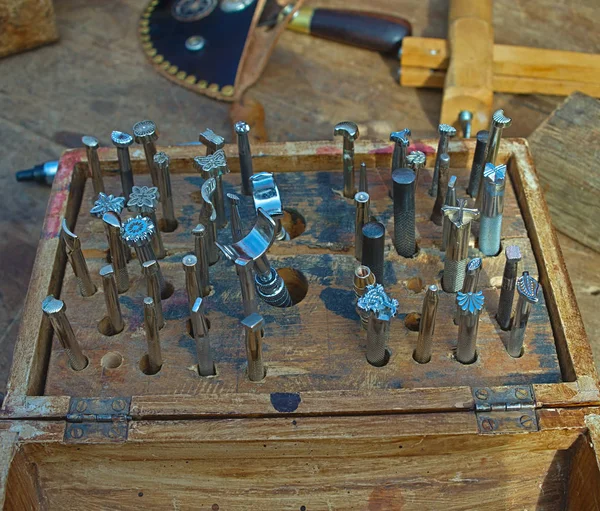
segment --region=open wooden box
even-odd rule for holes
[[[433,201],[427,194],[437,140],[424,140],[412,146],[429,156],[417,187],[418,256],[403,260],[391,249],[392,207],[389,195],[391,144],[358,140],[354,157],[368,165],[372,212],[387,225],[386,290],[400,302],[399,317],[392,323],[390,363],[381,368],[371,367],[364,358],[365,335],[359,326],[352,298],[354,205],[342,197],[341,146],[330,142],[276,143],[253,146],[254,171],[274,171],[287,211],[284,223],[296,238],[275,244],[268,254],[298,303],[287,310],[260,304],[265,321],[264,357],[268,372],[264,382],[251,383],[246,375],[239,285],[233,268],[222,260],[210,269],[214,291],[207,299],[218,376],[204,379],[196,373],[194,343],[187,330],[187,307],[181,258],[193,249],[191,230],[198,220],[200,179],[190,162],[203,150],[196,147],[168,147],[179,228],[162,236],[169,254],[160,264],[174,291],[164,303],[167,325],[161,331],[164,366],[158,374],[147,375],[141,362],[146,350],[141,315],[144,287],[136,260],[130,263],[131,289],[120,297],[126,325],[123,333],[109,337],[97,329],[105,312],[101,290],[88,299],[80,297],[58,237],[63,216],[80,237],[93,277],[105,262],[106,243],[101,222],[89,215],[93,195],[82,150],[64,154],[54,185],[31,282],[0,423],[6,468],[1,477],[6,509],[85,507],[111,508],[156,507],[223,509],[398,509],[427,508],[472,509],[488,504],[495,509],[600,509],[599,473],[594,450],[595,406],[600,405],[596,372],[577,306],[526,142],[511,138],[502,142],[499,157],[509,168],[502,243],[519,244],[523,256],[522,269],[540,277],[544,296],[530,319],[523,357],[512,359],[503,347],[509,333],[500,331],[494,319],[505,256],[484,257],[481,285],[487,302],[480,324],[477,362],[463,366],[453,358],[457,328],[452,324],[453,295],[441,295],[432,360],[423,366],[411,359],[417,336],[414,317],[420,312],[425,286],[438,280],[442,269],[441,228],[428,221]],[[67,313],[89,362],[87,369],[73,372],[41,311],[42,298],[52,293],[67,303]],[[451,171],[459,177],[459,196],[463,196],[475,142],[450,142]],[[100,153],[108,193],[121,194],[115,152],[107,148]],[[226,177],[226,191],[239,191],[237,147],[225,146],[232,174]],[[150,183],[141,149],[132,152],[136,185]],[[252,204],[245,197],[241,217],[252,218]],[[218,232],[222,242],[231,238],[228,229]]]

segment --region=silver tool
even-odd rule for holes
[[[240,200],[238,196],[232,193],[227,193],[227,198],[230,204],[230,218],[232,237],[233,242],[236,242],[243,238],[242,227],[242,223],[240,214],[239,209],[239,204]]]
[[[191,309],[191,318],[192,330],[196,345],[198,360],[198,369],[200,376],[214,376],[216,373],[215,366],[211,350],[208,321],[204,313],[204,303],[202,298],[198,297],[195,301]]]
[[[122,197],[115,197],[112,195],[107,195],[101,192],[95,202],[93,207],[90,211],[91,214],[102,219],[104,215],[109,212],[115,213],[119,222],[119,230],[120,228],[120,215],[125,205],[125,199]],[[131,261],[131,252],[119,235],[118,236],[118,241],[121,245],[127,262]],[[105,227],[105,231],[107,235],[108,243],[110,248],[110,237],[107,224]]]
[[[381,222],[375,221],[371,221],[363,226],[362,237],[363,235],[362,257],[361,261],[362,265],[369,267],[371,271],[375,276],[377,283],[383,284],[384,280],[384,259],[385,237],[385,227]]]
[[[510,333],[510,338],[507,346],[507,350],[510,356],[514,358],[519,358],[522,354],[525,334],[532,305],[538,303],[539,284],[537,280],[530,276],[528,272],[523,272],[522,276],[517,279],[516,288],[519,296]]]
[[[411,135],[411,130],[406,128],[400,131],[390,133],[390,141],[394,142],[394,148],[391,163],[391,172],[399,168],[406,168],[408,164],[407,161],[407,152],[410,142],[409,138]]]
[[[439,168],[438,183],[436,199],[430,219],[436,225],[441,226],[443,223],[443,219],[442,206],[445,205],[445,195],[447,192],[449,178],[450,156],[446,153],[439,156]]]
[[[73,370],[78,371],[85,369],[88,364],[88,359],[83,353],[74,333],[71,325],[66,315],[67,308],[64,302],[49,295],[42,301],[42,312],[49,318],[57,338],[64,349],[69,359],[70,365]]]
[[[359,192],[363,192],[368,193],[368,176],[366,163],[362,162],[361,163],[359,173]]]
[[[471,128],[473,116],[472,112],[467,110],[463,110],[459,112],[459,116],[458,118],[464,138],[466,139],[471,138]]]
[[[392,174],[393,190],[394,230],[394,245],[398,254],[403,257],[413,257],[416,252],[415,198],[415,183],[416,175],[411,169],[405,168],[394,169]]]
[[[240,281],[241,292],[244,317],[248,316],[253,313],[258,313],[258,306],[255,283],[254,270],[254,261],[250,259],[236,258],[235,263],[236,273]]]
[[[124,324],[119,301],[115,275],[112,265],[107,265],[100,269],[100,275],[102,279],[105,303],[107,310],[107,317],[110,325],[111,335],[120,333],[124,328]]]
[[[413,354],[413,359],[419,363],[424,364],[429,362],[431,358],[433,338],[435,327],[437,310],[439,298],[438,297],[438,287],[435,285],[430,285],[428,288],[424,298],[419,327],[419,331],[416,349]]]
[[[425,167],[426,161],[426,156],[424,152],[420,151],[412,151],[406,158],[407,166],[413,170],[415,174],[415,188],[417,185],[421,169]]]
[[[158,138],[158,134],[155,123],[150,120],[144,120],[136,123],[133,127],[133,133],[136,143],[142,144],[149,172],[154,186],[159,188],[160,184],[160,181],[157,170],[154,164],[154,156],[157,152],[155,142]]]
[[[475,362],[476,358],[476,345],[480,314],[484,304],[484,297],[482,291],[465,293],[457,292],[458,316],[458,341],[456,355],[456,359],[463,364],[469,364]]]
[[[159,263],[155,260],[149,260],[142,263],[142,273],[146,280],[146,294],[153,299],[154,303],[158,328],[161,329],[164,327],[165,323],[162,305]]]
[[[70,263],[77,282],[79,293],[84,297],[92,296],[97,290],[97,289],[91,278],[85,258],[83,254],[79,237],[72,232],[68,227],[65,218],[62,222],[61,237],[65,244],[65,248],[68,259]]]
[[[355,256],[357,260],[362,261],[362,230],[364,225],[370,221],[370,198],[368,193],[364,192],[357,192],[354,198],[354,202],[356,207],[355,220]]]
[[[147,374],[155,374],[159,372],[163,363],[160,344],[160,337],[157,316],[157,310],[156,305],[151,297],[146,297],[144,300],[144,327],[146,335],[146,339],[148,348],[147,359],[148,363]]]
[[[94,196],[105,192],[105,190],[98,153],[99,143],[95,137],[91,136],[82,136],[82,142],[86,148],[86,153],[94,192]]]
[[[185,255],[182,260],[182,264],[185,274],[185,281],[188,298],[190,313],[194,303],[199,296],[200,298],[200,290],[197,275],[197,258],[193,255]]]
[[[194,243],[195,247],[194,252],[198,262],[197,269],[198,271],[197,278],[201,297],[207,297],[210,293],[209,266],[208,258],[207,235],[206,228],[201,224],[199,224],[193,229],[192,233],[195,241]]]
[[[466,272],[461,292],[464,293],[473,293],[477,291],[482,264],[482,259],[478,257],[470,260],[467,265]],[[457,305],[457,308],[454,319],[454,323],[458,325],[459,308]]]
[[[476,136],[476,143],[467,190],[468,195],[473,198],[476,198],[478,193],[483,174],[486,147],[488,142],[489,134],[488,130],[480,130]]]
[[[212,177],[216,180],[216,193],[214,199],[214,203],[217,214],[217,228],[220,229],[226,226],[227,222],[225,210],[224,195],[222,176],[230,172],[223,149],[224,145],[224,138],[207,129],[199,134],[199,141],[206,146],[206,157],[194,157],[194,162],[198,164],[197,167],[203,174],[205,178]]]
[[[348,121],[344,121],[337,124],[334,128],[334,136],[343,136],[343,195],[347,198],[353,198],[356,192],[355,186],[354,165],[354,141],[359,138],[359,129],[355,122]]]
[[[260,381],[264,379],[266,373],[262,357],[262,340],[264,336],[264,321],[262,316],[256,313],[254,313],[242,319],[241,323],[244,328],[246,352],[248,364],[248,376],[251,381]]]
[[[156,258],[163,259],[167,255],[158,226],[156,215],[156,211],[159,201],[159,192],[157,187],[139,186],[133,186],[127,204],[129,210],[135,214],[144,216],[150,219],[154,226],[154,234],[152,237],[152,244]]]
[[[170,158],[165,152],[157,152],[153,158],[153,163],[155,167],[159,181],[159,191],[162,208],[163,221],[166,226],[166,230],[170,232],[176,229],[178,222],[176,218],[174,208],[170,175]]]
[[[496,318],[501,329],[509,331],[510,327],[515,286],[517,278],[519,261],[521,260],[521,253],[519,247],[515,245],[506,246],[505,253],[506,260],[505,264],[497,314]]]
[[[252,191],[250,183],[250,178],[253,174],[253,164],[249,138],[248,134],[250,130],[250,126],[244,121],[240,121],[235,123],[234,127],[237,135],[238,149],[241,179],[241,193],[248,196],[252,194]]]
[[[448,215],[450,222],[450,230],[445,255],[445,262],[442,283],[443,291],[455,293],[461,290],[464,282],[467,263],[471,222],[479,217],[479,211],[475,209],[469,209],[465,207],[466,203],[466,199],[457,199],[457,207],[447,206],[443,206],[442,210],[447,217]]]
[[[479,233],[479,249],[484,255],[493,256],[497,255],[500,250],[502,221],[503,216],[506,170],[506,165],[499,165],[494,167],[492,164],[486,164],[484,175],[484,185],[481,209],[481,213]]]
[[[276,221],[276,241],[289,240],[290,237],[281,222],[284,212],[281,198],[273,173],[266,172],[262,172],[251,176],[250,180],[254,202],[256,212],[261,208]]]
[[[123,194],[125,198],[128,198],[134,185],[133,172],[130,157],[129,148],[133,143],[133,137],[128,133],[117,131],[112,131],[111,138],[113,144],[117,149],[117,154],[119,165],[119,169]]]
[[[439,169],[441,161],[441,156],[448,153],[449,141],[450,138],[456,135],[456,130],[454,127],[447,124],[440,124],[438,128],[438,132],[440,136],[437,149],[432,182],[431,186],[429,190],[429,195],[432,197],[436,197],[438,191]]]
[[[219,259],[219,254],[216,243],[217,238],[216,211],[213,202],[214,194],[216,190],[216,180],[213,178],[208,178],[203,184],[201,190],[202,204],[199,216],[199,222],[206,228],[206,243],[209,266],[215,264]]]
[[[457,205],[456,186],[457,176],[451,176],[448,181],[448,185],[444,202],[444,205],[456,207]],[[442,243],[441,250],[445,251],[447,246],[450,230],[450,219],[445,215],[443,215],[442,225],[443,227],[442,239]]]
[[[377,367],[381,367],[387,364],[390,355],[387,346],[389,338],[391,320],[396,314],[398,305],[398,301],[389,297],[381,284],[368,285],[366,292],[358,301],[358,307],[364,311],[369,315],[367,330],[367,346],[366,357],[368,362],[372,365]]]
[[[118,293],[125,293],[129,288],[129,279],[127,267],[127,260],[126,251],[130,253],[130,248],[126,246],[124,241],[121,236],[121,222],[117,213],[109,211],[103,214],[102,218],[108,238],[109,250],[111,258],[111,262],[114,269]]]
[[[358,301],[361,297],[365,294],[367,287],[376,283],[375,277],[368,266],[361,265],[356,268],[353,283],[354,292]],[[369,316],[368,312],[362,309],[357,306],[356,308],[360,318],[362,328],[366,330],[367,328]]]

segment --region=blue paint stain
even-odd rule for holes
[[[354,305],[355,296],[354,292],[348,290],[332,288],[325,288],[320,292],[320,297],[327,309],[335,314],[350,320],[358,320],[358,315],[355,309],[355,303]]]
[[[270,399],[271,403],[275,410],[279,412],[286,413],[290,413],[296,411],[301,401],[300,393],[270,393]]]
[[[389,382],[386,388],[398,389],[402,388],[402,384],[401,380],[396,379]]]
[[[181,348],[185,349],[193,355],[195,356],[196,354],[196,344],[193,338],[188,335],[183,334],[180,338],[178,342],[178,346]]]
[[[392,261],[384,261],[384,277],[385,285],[387,286],[396,284],[398,282],[395,271]]]

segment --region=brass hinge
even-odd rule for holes
[[[65,430],[64,441],[68,443],[80,443],[109,440],[115,442],[126,441],[128,434],[128,421],[132,420],[129,414],[131,403],[131,397],[117,397],[113,398],[71,398],[68,413],[66,417],[67,424]]]
[[[475,410],[479,432],[483,434],[496,434],[539,431],[536,409],[535,398],[532,385],[518,385],[516,386],[492,387],[480,387],[472,388]]]

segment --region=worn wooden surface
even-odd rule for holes
[[[5,150],[0,161],[0,193],[4,214],[0,229],[0,271],[4,283],[0,303],[0,393],[4,387],[44,213],[48,191],[39,185],[14,183],[13,171],[59,156],[63,149],[78,146],[82,134],[94,134],[106,145],[113,129],[130,130],[133,123],[148,116],[158,122],[162,145],[197,140],[197,133],[208,126],[232,140],[227,106],[171,84],[153,71],[139,47],[136,28],[145,0],[124,0],[117,5],[111,2],[90,3],[83,0],[63,0],[55,5],[61,40],[56,44],[0,60],[3,81],[0,90],[0,129],[4,148],[27,147],[26,151]],[[293,33],[284,33],[261,79],[246,93],[249,100],[259,100],[264,106],[270,140],[332,139],[332,124],[346,117],[360,122],[362,136],[386,138],[392,130],[409,126],[416,137],[434,136],[440,112],[441,92],[399,87],[395,81],[397,62],[369,52]],[[549,0],[532,0],[517,4],[509,0],[494,1],[495,39],[497,43],[596,53],[600,53],[600,33],[593,28],[600,23],[600,7],[595,0],[558,4]],[[415,35],[442,38],[447,37],[447,2],[443,0],[400,0],[393,2],[376,0],[371,9],[406,17],[412,22]],[[514,96],[495,94],[495,108],[504,108],[514,120],[508,136],[528,136],[563,99],[549,96]],[[592,343],[598,342],[596,313],[600,277],[578,248],[566,248],[561,238],[576,290]],[[321,1],[318,5],[365,8],[360,0]]]

